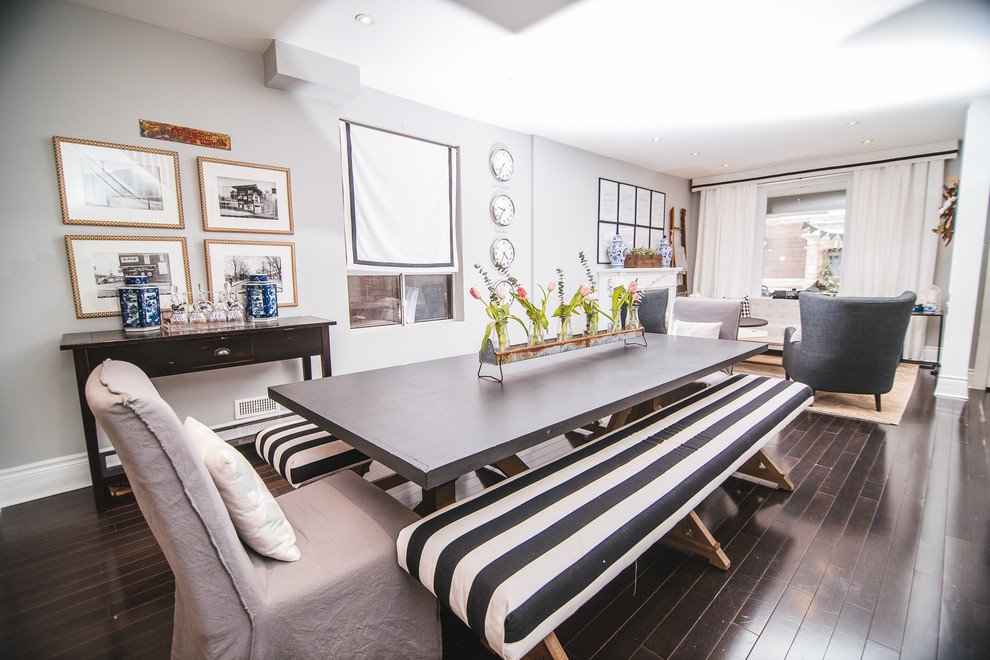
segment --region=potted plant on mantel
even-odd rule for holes
[[[625,257],[624,268],[662,268],[662,257],[648,247],[636,247],[629,251]]]

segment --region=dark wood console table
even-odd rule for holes
[[[72,350],[88,459],[97,511],[105,510],[109,502],[108,477],[123,473],[119,466],[107,467],[107,457],[113,455],[112,451],[100,452],[95,419],[85,399],[85,386],[90,373],[105,359],[128,361],[138,366],[150,377],[184,374],[243,365],[301,358],[304,380],[312,379],[311,356],[320,355],[323,377],[331,376],[329,327],[337,322],[314,317],[286,317],[273,324],[188,330],[172,333],[128,334],[121,330],[63,334],[60,350]]]

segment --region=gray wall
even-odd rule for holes
[[[260,240],[262,234],[203,233],[196,160],[197,155],[288,167],[291,171],[295,235],[276,239],[296,242],[299,307],[282,309],[282,315],[317,315],[340,322],[331,332],[335,374],[474,351],[485,324],[481,305],[463,293],[482,282],[471,266],[477,261],[489,267],[488,249],[497,232],[487,213],[495,183],[488,171],[487,156],[494,143],[504,143],[516,157],[516,173],[507,186],[517,206],[516,221],[505,231],[517,246],[516,277],[547,279],[558,264],[578,279],[577,250],[595,254],[597,179],[601,176],[667,192],[667,204],[692,209],[688,182],[530,136],[445,113],[369,89],[343,108],[264,87],[262,57],[69,4],[46,0],[31,3],[0,21],[0,84],[3,203],[0,207],[0,290],[5,294],[0,351],[4,375],[0,397],[4,433],[0,440],[0,481],[23,466],[84,452],[71,357],[57,349],[62,333],[119,328],[119,318],[75,319],[64,241],[65,234],[186,236],[193,286],[206,280],[203,239]],[[459,146],[461,177],[461,275],[454,301],[462,321],[423,324],[409,328],[374,328],[351,332],[347,326],[338,118],[344,118]],[[184,231],[62,225],[52,143],[53,135],[178,151],[185,223]],[[231,420],[233,399],[265,394],[267,385],[301,379],[300,366],[288,363],[157,379],[156,384],[180,416],[193,415],[212,426]],[[148,119],[230,134],[231,152],[140,138],[137,120]]]

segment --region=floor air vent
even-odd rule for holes
[[[276,412],[280,407],[268,397],[256,397],[254,398],[234,400],[234,419],[241,419]]]

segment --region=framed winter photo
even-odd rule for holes
[[[211,292],[224,291],[227,283],[236,294],[245,293],[244,285],[248,283],[251,275],[267,275],[268,281],[276,284],[279,307],[298,306],[296,290],[295,245],[291,242],[234,241],[205,239],[207,278]]]

